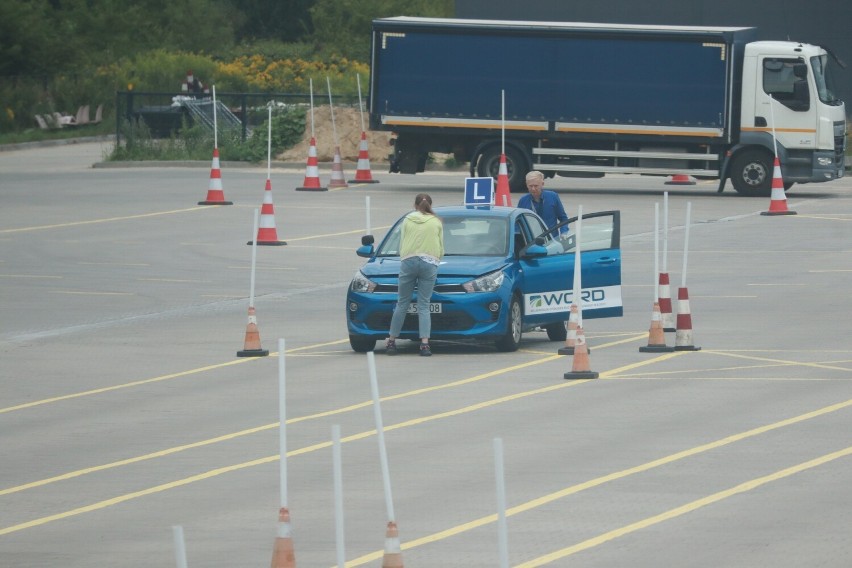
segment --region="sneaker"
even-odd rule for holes
[[[420,348],[420,356],[431,356],[432,352],[429,344],[425,344],[421,343]]]
[[[389,355],[397,355],[398,353],[396,345],[395,340],[388,340],[386,343],[386,354]]]

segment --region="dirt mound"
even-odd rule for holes
[[[335,150],[335,140],[339,146],[342,161],[357,162],[362,129],[361,122],[361,114],[356,108],[344,107],[334,107],[334,120],[332,121],[331,107],[327,105],[314,108],[313,117],[313,132],[315,136],[318,162],[333,162]],[[389,150],[390,133],[366,130],[370,162],[386,163]],[[310,110],[306,116],[305,134],[299,143],[277,156],[278,160],[289,162],[303,162],[307,159],[311,135],[311,115]],[[368,116],[364,113],[365,128],[367,128]]]

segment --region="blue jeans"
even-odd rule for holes
[[[417,305],[419,324],[419,337],[429,339],[431,330],[430,300],[437,277],[438,267],[416,256],[404,259],[401,263],[399,279],[398,300],[393,313],[390,329],[390,336],[395,338],[399,336],[404,322],[407,311],[411,303],[412,296],[416,283],[417,291]]]

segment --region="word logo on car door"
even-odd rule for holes
[[[559,312],[568,312],[573,301],[573,290],[558,291],[529,294],[525,294],[525,313],[530,315]],[[608,286],[604,287],[583,289],[581,295],[583,309],[598,309],[622,306],[621,286]]]

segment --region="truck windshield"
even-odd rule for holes
[[[811,57],[811,64],[819,98],[821,102],[831,105],[838,105],[842,103],[834,94],[834,85],[833,74],[830,67],[827,66],[827,53],[820,56]]]

